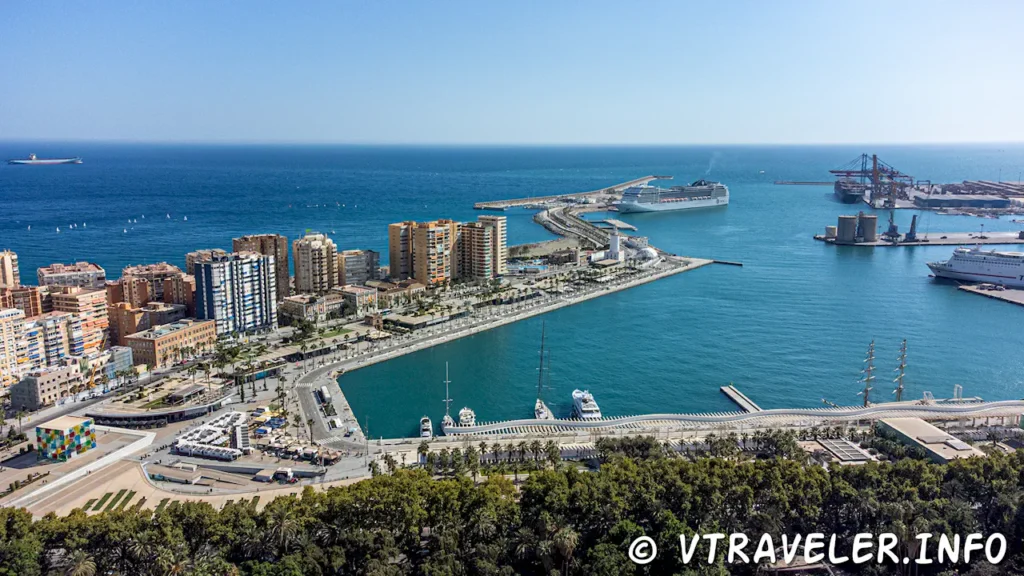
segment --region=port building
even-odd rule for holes
[[[920,448],[926,452],[931,460],[937,463],[945,463],[952,460],[977,456],[985,456],[983,452],[927,422],[918,418],[891,418],[880,420],[877,424],[879,429],[894,434],[899,441],[906,445]]]

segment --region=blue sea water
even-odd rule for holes
[[[775,186],[774,180],[829,180],[827,171],[867,150],[913,176],[941,183],[966,179],[1014,179],[1024,166],[1024,145],[905,147],[636,147],[622,148],[250,146],[1,143],[0,157],[79,155],[86,159],[83,165],[46,167],[0,166],[0,247],[18,251],[24,280],[30,283],[35,268],[55,261],[95,260],[114,278],[125,265],[166,260],[182,266],[185,252],[201,248],[230,248],[231,237],[249,233],[282,233],[292,239],[308,228],[330,233],[341,248],[372,248],[386,256],[386,224],[404,219],[475,218],[474,201],[590,190],[649,174],[672,174],[681,182],[707,176],[730,185],[731,203],[727,208],[687,213],[618,215],[658,246],[679,254],[744,262],[744,267],[712,266],[545,314],[551,360],[549,403],[558,414],[569,414],[569,393],[578,386],[592,390],[606,415],[734,409],[717,388],[731,381],[763,407],[818,406],[823,397],[840,404],[859,403],[857,382],[869,340],[876,340],[876,398],[889,398],[900,339],[909,340],[907,396],[949,396],[955,384],[988,399],[1020,398],[1024,389],[1023,308],[971,295],[929,278],[925,262],[948,257],[951,247],[887,248],[836,248],[810,238],[855,208],[833,201],[829,187]],[[483,421],[527,416],[532,412],[541,321],[538,317],[350,373],[339,381],[355,412],[375,436],[413,435],[422,414],[440,421],[445,363],[449,363],[455,407],[471,406]],[[1021,229],[1012,221],[921,214],[921,233]],[[508,211],[510,244],[551,238],[524,210]],[[898,211],[895,218],[905,231],[913,211]]]

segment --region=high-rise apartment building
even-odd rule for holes
[[[64,287],[52,294],[54,312],[66,312],[74,314],[81,319],[85,354],[97,353],[107,347],[108,322],[106,290],[90,290],[78,287]]]
[[[23,311],[16,309],[1,309],[0,314],[0,385],[6,388],[20,379],[19,354],[19,343],[22,337],[25,315]]]
[[[260,235],[249,235],[233,239],[232,247],[234,252],[256,252],[261,254],[274,256],[275,260],[277,295],[278,302],[289,296],[290,288],[290,279],[288,249],[288,241],[286,236],[274,234],[264,234]]]
[[[29,318],[52,311],[52,301],[48,287],[22,285],[12,288],[0,288],[0,308],[16,308],[22,310],[27,318]]]
[[[339,276],[337,269],[337,249],[335,243],[324,234],[312,233],[293,241],[293,255],[295,270],[295,289],[298,294],[321,294],[325,293],[338,284]]]
[[[178,267],[166,262],[161,262],[154,264],[138,265],[125,267],[122,271],[122,279],[130,277],[145,279],[149,284],[149,291],[150,299],[163,301],[163,292],[164,280],[170,278],[183,275],[182,271]]]
[[[346,250],[338,253],[340,285],[362,285],[371,280],[380,280],[380,274],[379,253],[372,250]]]
[[[20,285],[20,274],[17,254],[9,250],[4,250],[0,255],[0,288],[14,288]]]
[[[38,285],[43,286],[72,287],[78,287],[90,289],[101,289],[105,287],[106,277],[105,270],[97,264],[86,262],[79,262],[72,264],[54,263],[47,267],[42,267],[37,270]]]
[[[401,280],[413,278],[429,287],[448,283],[457,276],[457,259],[454,251],[458,230],[458,224],[451,220],[442,219],[428,222],[405,222],[389,225],[389,253],[392,279]]]
[[[60,365],[67,358],[85,355],[85,335],[81,318],[75,314],[64,312],[50,312],[24,322],[21,340],[19,344],[19,361],[23,371]]]
[[[477,221],[482,224],[492,229],[492,241],[491,245],[492,261],[494,268],[494,275],[504,275],[508,273],[507,262],[508,258],[507,239],[507,217],[503,216],[487,215],[477,217]]]
[[[194,265],[196,285],[195,300],[197,318],[215,320],[217,334],[242,333],[277,328],[275,257],[251,252],[241,252],[217,256],[207,260],[196,261]]]
[[[144,278],[129,276],[124,276],[116,281],[108,281],[106,284],[106,296],[108,305],[113,305],[124,302],[136,307],[142,306],[148,303],[151,299],[150,282]]]
[[[389,250],[389,277],[394,280],[400,280],[412,277],[413,271],[412,231],[416,223],[411,221],[390,224],[388,228]]]
[[[458,278],[490,279],[507,273],[507,249],[506,216],[480,216],[476,222],[460,223],[456,245],[458,257]]]
[[[216,256],[223,256],[229,253],[224,250],[214,248],[216,249],[203,249],[187,253],[185,257],[186,267],[185,273],[189,275],[194,275],[194,263],[201,260],[209,260]]]
[[[170,304],[177,304],[184,305],[186,309],[186,315],[189,317],[195,317],[195,298],[196,282],[194,276],[186,274],[164,279],[163,298],[164,302]]]

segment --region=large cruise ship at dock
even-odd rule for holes
[[[1001,252],[993,250],[983,250],[979,247],[972,248],[956,248],[950,260],[926,263],[936,277],[969,282],[980,282],[998,284],[1009,287],[1024,288],[1024,252]]]
[[[613,203],[620,213],[629,213],[670,211],[727,206],[729,202],[729,190],[724,184],[701,179],[687,186],[674,186],[670,188],[663,188],[645,185],[627,188],[623,193],[622,200]]]

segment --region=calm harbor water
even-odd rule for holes
[[[744,267],[711,266],[546,314],[551,368],[547,402],[559,415],[568,415],[572,388],[590,388],[606,415],[734,409],[717,388],[731,381],[763,407],[818,406],[823,397],[840,404],[859,403],[857,380],[869,340],[876,339],[877,398],[889,398],[900,339],[909,339],[907,394],[946,396],[960,383],[967,394],[999,399],[1024,397],[1023,308],[967,294],[929,278],[925,262],[948,257],[952,247],[836,248],[810,239],[853,207],[835,203],[828,187],[774,186],[774,180],[828,180],[828,171],[866,150],[906,172],[935,182],[1016,177],[1024,162],[1024,146],[894,147],[867,149],[844,147],[477,148],[166,146],[2,143],[0,157],[80,155],[83,165],[46,167],[0,166],[0,247],[18,251],[25,280],[31,282],[36,267],[58,261],[90,260],[102,264],[114,278],[124,265],[165,260],[183,266],[184,253],[198,248],[229,247],[232,236],[276,231],[292,238],[308,228],[331,233],[341,248],[374,248],[386,255],[386,223],[404,219],[475,218],[474,201],[589,190],[648,174],[673,174],[679,182],[707,176],[730,185],[729,207],[689,213],[619,215],[660,247],[680,254],[744,262]],[[443,412],[445,362],[450,365],[453,410],[470,405],[484,421],[528,416],[533,411],[541,316],[347,374],[339,381],[354,410],[376,436],[414,435],[419,417],[427,413],[437,424]],[[1012,221],[923,214],[921,233],[1021,229]],[[531,221],[530,211],[509,211],[509,243],[539,241],[552,236]],[[913,211],[898,211],[895,218],[905,231]]]

